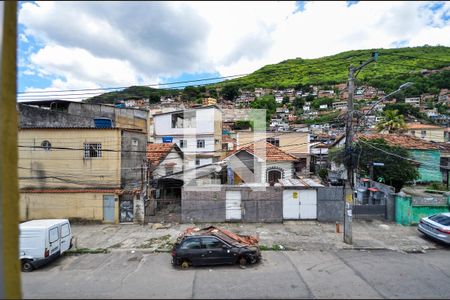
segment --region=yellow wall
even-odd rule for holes
[[[443,142],[445,141],[444,136],[444,128],[429,129],[425,128],[424,129],[420,129],[408,130],[408,134],[423,139],[428,141]],[[423,138],[422,137],[421,131],[426,131],[425,137]],[[416,133],[413,135],[412,133],[413,130]]]
[[[103,195],[113,195],[115,194],[92,193],[20,193],[20,220],[23,221],[35,219],[50,218],[78,218],[88,220],[103,220]],[[115,201],[115,223],[118,223],[118,200]],[[116,194],[116,200],[118,198]]]
[[[59,129],[20,129],[18,134],[19,154],[19,188],[110,188],[120,187],[120,161],[121,157],[120,152],[120,129]],[[84,159],[84,143],[102,143],[102,157]],[[52,146],[50,152],[40,148],[33,149],[32,146],[40,146],[43,140],[48,140]],[[54,147],[61,147],[80,150],[53,149]],[[107,149],[114,152],[103,151]]]
[[[280,146],[281,150],[282,150],[296,156],[304,156],[308,154],[308,133],[302,132],[261,132],[256,132],[256,139],[258,140],[271,137],[279,138]],[[253,134],[255,133],[247,131],[238,131],[237,137],[238,147],[244,146],[249,144],[253,142],[254,139]]]

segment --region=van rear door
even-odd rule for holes
[[[49,240],[50,255],[61,252],[60,251],[60,234],[59,230],[58,225],[56,225],[49,228],[49,230],[48,234],[49,234]]]
[[[69,222],[65,222],[61,224],[60,233],[61,231],[61,253],[65,252],[66,251],[70,248],[70,246],[72,235],[71,231],[70,224]]]

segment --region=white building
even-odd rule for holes
[[[222,138],[222,111],[214,104],[209,106],[202,106],[189,109],[156,114],[153,116],[154,126],[154,143],[176,143],[184,153],[185,162],[187,168],[191,168],[210,164],[219,160],[221,154]]]
[[[412,105],[414,107],[420,107],[420,97],[412,97],[410,98],[405,98],[405,103]]]

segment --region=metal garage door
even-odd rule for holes
[[[226,191],[226,220],[241,220],[241,192],[239,191]]]
[[[317,219],[317,194],[316,190],[310,189],[312,190],[283,190],[283,219]]]
[[[300,219],[316,219],[317,217],[317,191],[312,189],[308,190],[301,190],[299,191],[300,209]]]
[[[283,219],[299,219],[300,217],[299,196],[299,194],[297,190],[284,190],[283,193]]]

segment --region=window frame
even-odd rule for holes
[[[54,227],[50,229],[49,232],[49,243],[51,243],[56,242],[59,238],[59,232],[58,227]],[[52,240],[52,231],[53,231],[56,230],[56,239]]]
[[[84,159],[101,158],[102,156],[102,143],[84,143],[84,151],[83,155]],[[96,147],[96,149],[90,149],[94,144]],[[96,156],[91,156],[92,153],[96,152]],[[86,155],[89,154],[88,156]]]
[[[43,140],[41,143],[41,148],[45,150],[43,151],[51,151],[52,147],[52,145],[49,140]],[[47,143],[46,144],[46,145],[43,144]]]
[[[179,147],[182,148],[187,148],[187,140],[185,139],[180,139],[179,142]]]
[[[68,223],[66,223],[62,225],[61,228],[61,238],[62,238],[66,237],[70,235],[70,227]],[[65,227],[67,227],[67,234],[65,235],[63,235],[64,230],[62,229]]]
[[[229,246],[221,240],[215,237],[211,236],[212,237],[202,237],[201,240],[201,248],[204,249],[223,249],[223,245]],[[219,247],[205,247],[208,245],[204,243],[204,240],[209,240],[207,239],[214,240],[222,245]]]
[[[202,246],[200,238],[192,238],[190,239],[184,240],[180,246],[180,249],[187,250],[191,250],[202,249]],[[199,248],[189,248],[185,247],[185,244],[190,243],[192,242],[198,242]]]
[[[266,139],[266,141],[274,146],[279,147],[280,147],[280,142],[279,138],[271,137],[270,137]]]
[[[202,149],[204,149],[206,147],[206,143],[204,139],[197,139],[197,148]],[[200,146],[199,146],[199,141],[201,146],[201,141],[203,145],[202,147]]]

